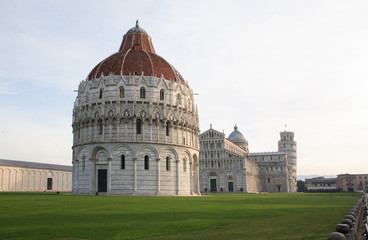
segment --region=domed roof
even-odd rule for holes
[[[244,136],[241,132],[237,130],[238,128],[235,124],[234,129],[234,131],[229,135],[228,140],[229,140],[235,143],[247,143],[247,141]]]
[[[186,84],[179,72],[170,64],[164,59],[156,54],[152,44],[151,38],[142,27],[140,27],[137,19],[136,26],[130,29],[124,36],[118,52],[108,57],[95,66],[86,79],[91,80],[98,78],[102,75],[106,76],[110,74],[119,75],[135,75],[154,76],[159,77],[163,76],[166,80],[170,80],[173,82],[178,82],[182,84]]]
[[[147,33],[143,28],[139,27],[139,23],[137,19],[136,24],[136,26],[130,29],[130,31],[129,29],[127,33],[132,33],[134,32],[139,33],[143,33],[147,34]]]

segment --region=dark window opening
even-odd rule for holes
[[[52,180],[54,179],[50,178],[47,178],[47,190],[52,190]]]
[[[186,160],[183,160],[183,172],[186,172],[187,171]]]
[[[82,171],[85,171],[85,156],[83,156],[82,159]]]
[[[166,157],[166,170],[169,171],[170,169],[170,158],[168,157]]]
[[[270,178],[268,178],[268,183],[270,183]]]
[[[142,131],[141,126],[141,120],[137,120],[136,123],[136,132],[137,134],[141,134]]]
[[[124,87],[120,87],[119,90],[119,94],[120,98],[124,98],[125,92],[124,91]]]
[[[145,170],[149,170],[149,157],[150,156],[146,155],[144,157],[144,168]]]
[[[142,87],[140,90],[140,98],[144,99],[145,97],[146,99],[146,93],[145,88]]]
[[[169,136],[169,131],[170,133],[169,128],[169,123],[167,123],[166,126],[166,136]]]
[[[125,169],[125,155],[121,155],[121,169]]]
[[[103,89],[102,88],[100,89],[99,98],[102,99],[103,97]]]
[[[99,125],[99,135],[102,135],[103,133],[103,124],[101,123],[99,123],[98,127]]]
[[[160,90],[160,100],[164,100],[165,94],[164,90],[162,90],[164,89]]]

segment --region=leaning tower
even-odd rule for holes
[[[127,31],[117,52],[104,59],[94,67],[85,80],[80,82],[73,110],[73,194],[103,195],[199,195],[199,153],[198,138],[199,132],[198,111],[194,101],[194,95],[192,90],[177,70],[163,58],[156,54],[151,38],[144,29],[140,27],[137,20],[136,26]]]
[[[288,183],[290,188],[289,192],[296,192],[297,188],[296,171],[297,173],[297,156],[296,152],[297,148],[297,144],[294,140],[294,132],[284,131],[285,132],[280,132],[280,139],[278,142],[278,151],[281,152],[285,152],[287,155],[287,160],[289,176],[288,177]]]

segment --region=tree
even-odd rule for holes
[[[297,183],[297,191],[300,192],[305,192],[306,191],[305,186],[305,181],[301,180],[298,180]]]

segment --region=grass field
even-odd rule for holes
[[[123,197],[101,196],[76,196],[65,194],[57,195],[53,193],[0,193],[0,239],[41,239],[64,240],[91,239],[184,239],[247,239],[251,240],[274,239],[292,240],[303,239],[327,239],[328,234],[333,231],[335,226],[349,210],[360,196],[360,194],[212,194],[200,197]]]

